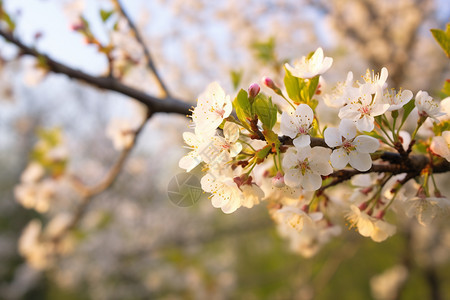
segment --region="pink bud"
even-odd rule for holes
[[[265,85],[271,89],[277,89],[277,87],[271,78],[267,77],[263,77],[262,80]]]
[[[368,203],[366,202],[364,202],[360,204],[358,208],[361,210],[359,211],[363,211],[368,207]]]
[[[385,214],[385,210],[382,210],[378,212],[376,216],[377,219],[383,219],[383,218]]]
[[[70,29],[74,31],[80,31],[84,29],[84,24],[80,22],[81,23],[75,23],[70,25]]]
[[[254,83],[250,85],[248,89],[249,97],[251,98],[255,98],[258,94],[260,91],[260,86],[256,83]]]
[[[278,172],[272,179],[272,184],[274,187],[281,188],[285,186],[284,177],[282,173],[280,172]]]

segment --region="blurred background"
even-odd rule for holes
[[[117,119],[135,120],[143,111],[135,101],[119,94],[100,90],[69,79],[65,75],[43,74],[32,57],[17,57],[17,48],[0,40],[0,99],[0,299],[337,299],[430,299],[438,288],[442,300],[450,298],[450,235],[447,223],[424,231],[418,224],[399,221],[398,233],[380,245],[343,227],[342,236],[329,243],[313,258],[304,258],[289,249],[289,244],[280,237],[263,203],[251,209],[242,208],[228,216],[213,208],[206,196],[190,207],[178,207],[168,200],[167,187],[173,176],[182,172],[177,163],[185,153],[181,132],[188,130],[189,120],[181,115],[157,114],[145,126],[131,155],[114,185],[103,193],[93,198],[63,251],[52,261],[27,261],[18,251],[18,241],[31,219],[47,224],[56,218],[73,212],[78,200],[74,192],[61,179],[54,190],[49,208],[41,213],[22,207],[15,199],[14,193],[37,142],[43,139],[43,132],[54,132],[67,153],[67,171],[88,183],[98,182],[120,155],[106,133],[111,121]],[[333,67],[325,76],[324,89],[344,80],[348,71],[353,71],[357,80],[368,68],[377,72],[385,65],[389,71],[389,85],[394,88],[406,88],[413,91],[424,90],[437,97],[444,81],[450,77],[449,61],[429,32],[431,28],[444,28],[450,18],[450,7],[447,0],[334,0],[330,1],[268,0],[240,0],[218,1],[194,0],[122,1],[125,9],[141,31],[162,77],[173,95],[194,104],[196,98],[211,81],[218,80],[230,95],[267,75],[281,82],[283,63],[307,54],[320,46],[334,60]],[[86,44],[82,35],[70,28],[80,12],[89,23],[92,33],[103,44],[113,39],[127,57],[136,56],[135,63],[117,66],[118,74],[126,84],[155,95],[159,92],[154,78],[140,59],[142,50],[123,36],[111,36],[109,31],[114,20],[102,21],[100,10],[109,11],[113,6],[110,1],[4,0],[3,7],[16,21],[15,35],[56,60],[94,75],[104,75],[109,60],[92,45]]]

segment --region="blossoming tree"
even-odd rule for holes
[[[268,76],[231,96],[216,81],[207,86],[194,107],[172,95],[159,74],[139,31],[118,1],[114,1],[114,10],[100,12],[104,22],[116,13],[118,20],[111,30],[117,41],[104,44],[93,34],[87,21],[78,14],[72,28],[83,36],[87,44],[93,45],[108,59],[109,67],[106,76],[94,76],[61,63],[25,43],[16,36],[14,19],[0,6],[0,36],[19,49],[21,55],[34,56],[38,62],[37,67],[44,74],[48,72],[60,73],[99,88],[124,94],[142,103],[145,108],[141,118],[133,124],[119,121],[110,124],[106,132],[121,155],[103,180],[94,186],[88,186],[67,172],[67,154],[60,131],[41,132],[39,141],[32,152],[31,161],[23,173],[14,195],[20,204],[41,213],[47,211],[54,191],[50,178],[66,177],[82,199],[73,214],[52,220],[43,230],[40,221],[32,221],[27,227],[19,245],[20,253],[38,268],[45,268],[49,261],[66,252],[68,233],[77,226],[93,196],[103,192],[114,182],[146,122],[157,113],[183,114],[192,120],[191,129],[181,134],[190,151],[179,160],[179,167],[187,172],[202,171],[201,188],[210,195],[211,205],[227,214],[258,205],[266,205],[281,235],[287,238],[295,251],[306,257],[315,255],[325,243],[336,237],[347,227],[354,228],[363,236],[380,243],[396,233],[395,218],[399,216],[415,219],[423,226],[428,226],[440,218],[449,218],[450,202],[436,181],[435,175],[450,172],[450,82],[445,82],[441,97],[432,97],[425,91],[413,92],[407,89],[392,90],[388,85],[389,72],[387,68],[362,74],[362,80],[355,80],[352,71],[331,90],[326,90],[324,78],[333,64],[332,57],[326,57],[322,47],[308,54],[299,50],[301,58],[292,64],[285,62],[282,85]],[[139,57],[144,57],[146,65],[156,80],[161,95],[156,96],[132,87],[120,80]],[[434,29],[433,33],[449,57],[450,29],[448,25],[446,31]],[[322,117],[318,106],[326,106],[335,113],[335,120]],[[119,43],[133,44],[137,53],[120,51]]]

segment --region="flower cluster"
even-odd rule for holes
[[[240,90],[233,100],[217,82],[212,83],[198,99],[197,106],[192,110],[193,132],[184,132],[183,137],[191,151],[179,161],[179,166],[189,172],[200,166],[205,175],[201,179],[202,189],[211,195],[212,205],[226,213],[231,213],[243,206],[248,208],[267,200],[270,213],[283,235],[289,237],[293,250],[310,257],[331,237],[340,233],[339,220],[346,219],[361,235],[380,242],[394,234],[397,228],[385,220],[386,213],[395,211],[398,215],[416,217],[423,226],[449,211],[450,201],[441,194],[435,182],[433,166],[449,162],[449,107],[447,99],[441,102],[431,98],[425,91],[419,91],[414,100],[412,91],[388,89],[388,70],[384,67],[379,74],[368,71],[358,83],[350,71],[344,83],[338,83],[331,93],[321,91],[322,76],[332,65],[333,59],[325,56],[320,48],[299,60],[293,65],[285,64],[284,87],[280,87],[270,78],[264,78],[263,82],[275,95],[269,96],[262,92],[257,84],[251,85],[248,90]],[[335,120],[319,120],[318,108],[325,106],[335,109],[340,122],[337,127],[320,126],[325,122],[329,124]],[[435,136],[425,136],[419,140],[416,135],[421,126],[431,126]],[[413,161],[412,155],[422,155],[424,162],[418,171],[408,167]],[[416,125],[412,135],[402,129],[414,121]],[[413,188],[415,192],[411,194],[411,178],[416,178]],[[348,197],[343,195],[350,189],[351,193]],[[428,125],[427,119],[431,119],[435,122]],[[389,220],[395,214],[389,213]],[[428,208],[432,213],[424,213]]]

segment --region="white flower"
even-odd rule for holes
[[[375,276],[371,278],[370,283],[371,288],[373,297],[377,300],[390,300],[395,299],[398,294],[404,283],[407,279],[409,274],[408,269],[403,265],[397,265],[380,274]]]
[[[255,205],[260,203],[261,199],[263,199],[265,195],[262,189],[258,186],[254,184],[248,185],[250,184],[245,184],[240,186],[240,188],[242,192],[242,196],[241,205],[244,207],[251,208]]]
[[[40,178],[42,178],[45,172],[45,170],[42,166],[41,164],[35,162],[31,162],[26,168],[23,172],[21,176],[21,181],[24,183],[33,183],[37,182]]]
[[[306,104],[301,104],[296,108],[295,112],[283,112],[281,118],[281,133],[288,136],[293,139],[294,145],[299,148],[309,146],[310,142],[310,137],[309,133],[314,117],[312,109]]]
[[[363,85],[358,89],[353,89],[349,96],[348,104],[340,109],[339,116],[342,119],[349,119],[355,121],[358,130],[370,132],[374,129],[374,117],[385,113],[388,109],[390,105],[381,101],[382,95],[381,89],[373,96],[368,85]]]
[[[230,122],[226,122],[223,129],[223,137],[217,135],[210,138],[210,143],[201,151],[200,155],[203,160],[204,161],[209,164],[213,163],[215,161],[221,164],[228,162],[231,158],[237,156],[241,151],[243,147],[241,143],[237,142],[239,138],[240,130],[238,125],[234,123]]]
[[[336,148],[331,154],[330,159],[332,166],[337,169],[342,169],[349,163],[354,168],[360,171],[368,171],[372,165],[371,157],[369,153],[375,152],[379,147],[379,141],[372,137],[366,135],[362,135],[355,137],[356,133],[356,129],[353,121],[342,119],[339,128],[327,128],[324,133],[325,142],[329,147]]]
[[[40,220],[34,219],[26,226],[21,235],[18,242],[18,249],[20,254],[26,258],[28,263],[35,269],[41,270],[47,267],[49,263],[49,258],[50,250],[41,240],[42,231],[41,233],[42,226]]]
[[[432,138],[432,142],[431,143],[430,148],[433,152],[434,153],[444,158],[448,161],[450,162],[450,131],[444,131],[443,133],[442,131],[442,136],[436,136]]]
[[[293,76],[300,78],[312,78],[318,75],[325,73],[332,65],[333,59],[329,57],[324,57],[322,48],[318,48],[312,56],[308,60],[305,56],[298,60],[294,62],[294,68],[286,62],[285,66]]]
[[[307,213],[298,207],[288,205],[284,205],[281,209],[276,210],[273,214],[273,216],[277,221],[279,223],[284,223],[290,227],[298,231],[302,231],[305,223],[310,223],[322,219],[323,215],[321,212],[314,212],[310,214]]]
[[[395,226],[384,221],[370,216],[363,212],[355,205],[350,205],[351,211],[347,216],[347,218],[352,225],[357,227],[358,231],[362,236],[366,237],[370,237],[373,241],[377,242],[381,242],[394,234],[396,230]]]
[[[220,208],[225,213],[229,214],[235,211],[242,206],[250,208],[259,203],[264,196],[263,191],[255,185],[251,184],[243,184],[239,187],[231,176],[214,177],[212,174],[207,174],[201,178],[201,185],[203,190],[212,194],[210,197],[213,207]]]
[[[24,207],[30,209],[34,209],[41,213],[47,212],[49,210],[51,201],[56,191],[56,187],[54,181],[50,179],[46,179],[41,182],[37,183],[23,183],[19,185],[14,188],[14,194],[17,201]]]
[[[413,95],[413,93],[409,90],[400,90],[397,92],[394,90],[387,90],[383,97],[384,102],[390,104],[388,111],[392,111],[397,110],[401,108],[412,99]]]
[[[197,135],[191,132],[183,132],[183,138],[186,143],[192,151],[180,159],[179,163],[179,167],[189,172],[202,162],[202,158],[201,157],[204,150],[211,141],[211,136],[205,135]],[[212,136],[213,132],[210,132]]]
[[[230,115],[232,110],[232,103],[229,96],[225,94],[225,92],[217,82],[214,82],[209,85],[204,93],[199,96],[197,105],[193,111],[192,118],[196,127],[196,132],[200,133],[209,132],[217,129],[224,119]]]
[[[348,72],[347,77],[345,82],[338,82],[330,94],[325,94],[323,97],[324,101],[327,106],[336,108],[340,108],[344,105],[347,104],[347,99],[349,98],[348,94],[351,89],[355,89],[352,87],[353,81],[353,74],[352,72]]]
[[[123,119],[112,119],[109,124],[106,131],[106,135],[112,140],[114,147],[117,151],[120,151],[128,148],[132,146],[135,137],[136,131],[136,126],[132,124],[129,120]]]
[[[364,86],[365,89],[371,94],[375,94],[379,89],[383,90],[386,86],[386,82],[388,75],[388,70],[384,66],[379,74],[375,74],[373,70],[371,74],[369,69],[366,70],[366,74],[363,77],[364,83],[360,84],[360,86]]]
[[[435,121],[437,122],[440,120],[436,119],[441,116],[445,115],[445,113],[441,112],[440,102],[435,101],[429,96],[427,92],[423,91],[419,91],[416,96],[415,100],[415,104],[418,110],[419,116],[424,116],[432,118],[434,122]]]
[[[319,189],[322,183],[321,175],[329,175],[333,170],[329,162],[331,150],[323,147],[316,147],[312,148],[308,146],[301,148],[290,147],[284,156],[282,163],[285,174],[285,184],[291,187],[297,187],[302,186],[306,191],[311,191]]]
[[[447,198],[443,197],[415,197],[404,202],[405,208],[405,212],[408,217],[416,217],[417,221],[423,226],[428,226],[432,223],[434,219],[438,217],[442,217],[448,215],[450,211],[450,202]]]

